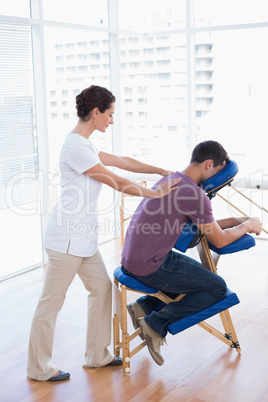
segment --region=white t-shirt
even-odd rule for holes
[[[83,173],[97,164],[101,163],[98,154],[100,153],[93,144],[87,139],[76,133],[70,133],[66,138],[61,151],[59,165],[61,177],[61,185],[62,193],[47,226],[44,238],[44,246],[49,249],[60,252],[82,257],[87,257],[91,256],[97,251],[98,245],[97,224],[98,226],[97,209],[97,201],[102,185],[100,182]]]

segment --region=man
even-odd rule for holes
[[[218,221],[214,220],[210,200],[198,185],[214,175],[223,168],[229,159],[227,153],[221,145],[214,141],[206,141],[197,145],[193,151],[190,163],[184,171],[174,173],[172,178],[181,178],[180,187],[161,199],[152,199],[144,198],[138,207],[133,216],[126,234],[122,255],[122,268],[125,273],[137,279],[148,286],[159,289],[173,298],[182,293],[186,294],[180,301],[170,303],[163,310],[156,312],[155,308],[160,302],[157,298],[146,296],[140,298],[134,303],[127,306],[135,328],[141,327],[141,337],[146,340],[147,346],[151,355],[158,365],[162,365],[164,360],[160,352],[160,347],[167,333],[167,329],[169,325],[181,319],[204,309],[214,304],[223,298],[226,293],[226,284],[220,276],[203,268],[201,264],[185,255],[171,250],[180,235],[186,222],[190,219],[216,247],[221,248],[235,241],[248,232],[259,235],[261,230],[261,221],[257,218],[229,218]],[[157,185],[167,179],[163,178]]]

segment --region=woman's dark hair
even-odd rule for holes
[[[103,113],[110,108],[112,103],[114,103],[116,99],[114,95],[110,91],[104,87],[92,85],[90,87],[83,90],[80,94],[76,96],[76,102],[77,116],[85,121],[89,120],[91,116],[91,112],[96,106],[101,113]]]
[[[201,163],[205,161],[205,160],[212,159],[214,163],[214,167],[216,167],[223,164],[225,160],[227,162],[229,161],[229,157],[222,145],[215,141],[210,140],[199,143],[196,147],[195,147],[192,153],[191,162]]]

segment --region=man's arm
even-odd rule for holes
[[[227,246],[247,233],[254,233],[259,236],[262,228],[262,222],[257,218],[229,218],[218,221],[214,221],[210,223],[206,224],[198,224],[197,226],[209,241],[214,244],[217,248],[221,248]]]
[[[249,217],[247,216],[245,217],[232,217],[219,220],[217,220],[217,222],[219,225],[221,229],[225,229],[233,227],[245,222],[245,221],[249,219]]]

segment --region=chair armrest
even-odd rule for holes
[[[208,242],[209,248],[213,251],[220,255],[233,253],[245,250],[255,246],[256,243],[254,237],[248,234],[245,234],[244,236],[230,244],[224,247],[220,248],[215,247],[209,240]]]

